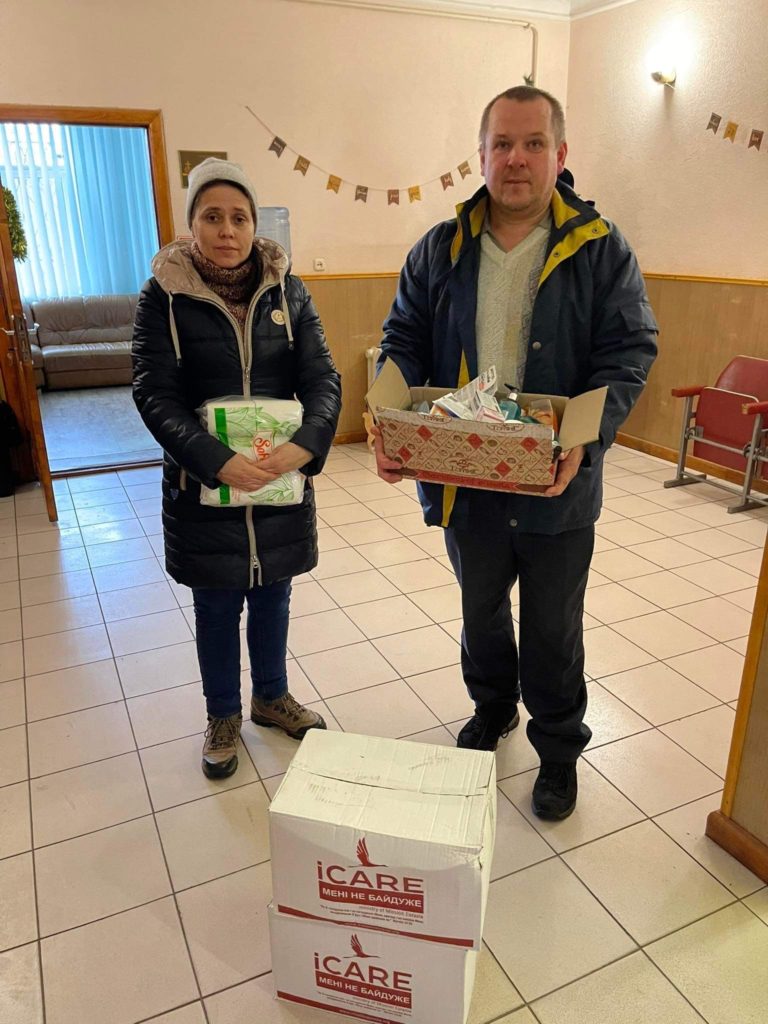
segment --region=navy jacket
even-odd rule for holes
[[[573,396],[607,384],[608,393],[598,441],[591,445],[575,478],[560,497],[546,498],[428,484],[418,484],[427,524],[464,528],[481,525],[552,534],[589,525],[598,518],[602,499],[602,458],[642,390],[655,355],[658,329],[635,256],[618,229],[560,182],[551,202],[552,226],[546,258],[533,307],[525,379],[516,383],[525,392]],[[457,207],[457,218],[433,227],[411,250],[401,273],[397,295],[385,324],[381,359],[393,358],[410,386],[456,387],[478,375],[475,325],[481,234],[489,200],[484,185],[471,199]]]

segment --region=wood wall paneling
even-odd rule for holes
[[[647,387],[622,429],[624,433],[677,451],[684,400],[673,398],[670,393],[672,387],[713,384],[730,359],[737,355],[749,355],[768,359],[768,287],[757,283],[723,282],[684,280],[646,275],[649,298],[660,326],[659,355],[650,375]]]
[[[342,377],[342,410],[337,433],[337,441],[361,440],[365,435],[362,420],[367,381],[366,349],[380,344],[382,324],[390,309],[397,285],[397,275],[371,277],[322,279],[318,278],[305,278],[325,329],[330,349],[337,367]]]
[[[646,274],[646,282],[650,300],[660,326],[659,355],[650,374],[648,386],[623,427],[621,441],[663,457],[673,458],[677,450],[683,409],[683,400],[671,398],[671,388],[694,384],[712,384],[733,356],[744,354],[768,359],[768,284],[761,282],[721,281]],[[388,312],[397,287],[397,274],[325,278],[310,276],[305,278],[321,315],[336,363],[343,375],[343,409],[338,433],[343,437],[360,432],[366,381],[365,349],[381,341],[381,325]],[[736,475],[723,472],[723,476],[735,481]]]

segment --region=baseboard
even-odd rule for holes
[[[159,457],[141,461],[130,461],[111,463],[93,466],[51,470],[51,479],[59,479],[125,471],[163,465],[162,453]]]
[[[750,833],[720,811],[713,811],[707,816],[706,835],[732,856],[768,884],[768,846]]]
[[[338,445],[363,442],[367,439],[366,431],[362,430],[360,431],[355,431],[335,435],[333,444]]]
[[[648,455],[676,464],[678,459],[678,451],[637,437],[619,432],[616,437],[616,443]],[[743,484],[743,474],[738,471],[709,462],[689,455],[686,464],[686,468],[734,484],[736,488],[740,490]],[[762,494],[768,494],[768,481],[754,480],[752,490]]]

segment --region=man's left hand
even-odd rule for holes
[[[279,474],[283,474],[300,468],[310,462],[314,457],[313,453],[304,448],[289,441],[279,446],[266,458],[258,462],[258,468]]]
[[[544,496],[553,497],[561,495],[566,489],[576,474],[585,455],[585,446],[578,446],[561,454],[558,459],[554,484],[544,492]]]

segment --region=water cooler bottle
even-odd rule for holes
[[[291,249],[289,213],[286,207],[278,206],[264,207],[260,206],[258,210],[257,226],[256,235],[276,241],[281,246],[291,258]]]

